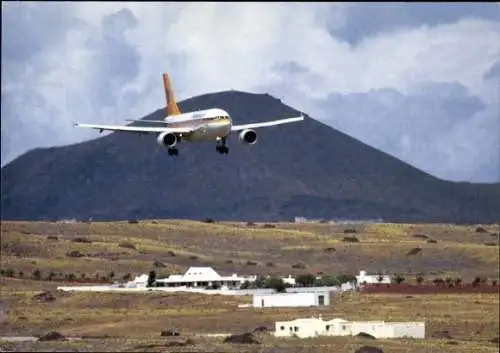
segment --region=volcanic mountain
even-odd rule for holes
[[[42,220],[67,218],[103,220],[117,220],[143,218],[175,218],[273,221],[290,219],[296,216],[332,219],[380,219],[396,222],[434,222],[485,223],[497,221],[499,213],[499,184],[460,183],[441,180],[305,115],[305,121],[258,130],[258,143],[250,146],[233,137],[228,140],[230,151],[226,156],[215,152],[215,144],[186,142],[179,145],[180,156],[169,156],[166,149],[158,146],[154,136],[138,136],[125,133],[113,133],[85,142],[67,146],[31,150],[2,168],[1,217],[5,220]],[[228,91],[194,97],[178,104],[183,111],[218,107],[228,111],[236,125],[295,116],[300,113],[270,95]],[[162,108],[143,118],[151,120],[163,118]]]

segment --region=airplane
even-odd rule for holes
[[[105,130],[120,132],[126,132],[142,134],[157,134],[157,143],[162,147],[167,147],[169,156],[177,156],[179,152],[176,145],[184,141],[190,142],[211,141],[216,142],[216,151],[222,154],[228,154],[229,150],[226,141],[232,132],[238,133],[240,142],[252,145],[257,142],[257,133],[254,129],[301,121],[305,118],[302,116],[278,120],[240,125],[233,125],[232,119],[229,113],[223,109],[215,108],[182,113],[177,105],[168,73],[163,73],[163,81],[166,104],[166,117],[162,120],[127,120],[133,122],[160,123],[165,125],[160,127],[146,126],[133,126],[105,125],[74,123],[74,126],[95,129],[101,133]]]

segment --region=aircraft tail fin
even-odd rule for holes
[[[163,73],[163,81],[165,94],[166,104],[166,116],[170,116],[177,115],[181,114],[180,110],[177,105],[174,94],[170,79],[168,74],[167,73]]]

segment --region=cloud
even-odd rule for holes
[[[164,98],[161,83],[161,72],[170,71],[179,100],[208,92],[233,89],[255,92],[269,92],[283,99],[286,103],[360,139],[442,178],[455,180],[498,181],[498,160],[488,149],[498,146],[498,90],[498,77],[495,63],[500,62],[500,25],[497,4],[432,4],[278,3],[92,3],[78,2],[42,4],[23,2],[3,4],[2,42],[2,165],[29,149],[76,142],[96,136],[93,132],[71,128],[71,121],[123,123],[123,119],[140,117],[162,106]]]
[[[314,113],[333,126],[383,151],[391,150],[393,155],[427,172],[449,180],[474,180],[479,181],[498,180],[498,152],[500,148],[498,136],[498,126],[497,111],[476,96],[470,94],[469,89],[458,83],[426,83],[414,88],[411,93],[404,94],[394,89],[380,89],[365,93],[333,94],[326,99],[314,102]],[[359,129],[359,124],[365,128]]]

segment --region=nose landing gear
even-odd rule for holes
[[[217,141],[216,150],[218,152],[221,154],[228,154],[229,150],[226,144],[226,138],[221,138],[221,139]]]

